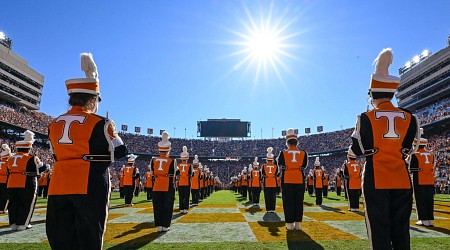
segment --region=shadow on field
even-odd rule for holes
[[[337,198],[325,197],[326,199],[331,200],[339,201],[340,199]]]
[[[114,250],[119,250],[134,249],[138,249],[145,246],[164,234],[164,233],[157,232],[153,232],[148,235],[144,235],[137,238],[132,238],[134,239],[119,244],[107,249]]]
[[[449,229],[435,226],[433,227],[427,227],[427,229],[443,233],[449,235],[450,235],[450,231]]]
[[[107,249],[119,250],[130,249],[137,249],[142,247],[148,244],[164,234],[165,233],[157,232],[153,232],[149,234],[148,234],[135,238],[133,238],[127,241],[126,241]],[[114,237],[115,238],[119,238],[124,237],[128,235],[137,233],[144,229],[153,228],[155,227],[153,223],[142,223],[135,226],[130,230],[123,233]]]
[[[336,208],[335,208],[324,205],[320,205],[320,208],[323,210],[327,211],[341,213],[343,214],[346,213],[341,210]]]
[[[284,221],[272,222],[262,221],[258,221],[259,226],[267,228],[271,236],[276,236],[276,237],[280,236],[280,228],[286,230],[284,229],[285,223]]]
[[[293,249],[305,249],[322,250],[324,249],[321,245],[314,241],[312,239],[309,235],[302,231],[287,231],[287,235],[286,236],[288,249],[292,250]]]

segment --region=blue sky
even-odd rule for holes
[[[92,52],[99,71],[102,99],[99,114],[104,116],[107,110],[117,125],[127,124],[130,130],[139,125],[145,133],[146,128],[165,129],[174,137],[187,137],[196,139],[196,122],[210,118],[234,118],[252,122],[252,136],[256,138],[272,138],[272,127],[276,138],[281,136],[281,131],[290,127],[298,128],[302,135],[305,127],[310,127],[314,133],[317,125],[323,125],[325,132],[354,127],[356,115],[367,109],[367,90],[374,67],[371,63],[383,47],[393,47],[394,61],[389,73],[398,76],[398,69],[426,48],[434,53],[445,47],[450,30],[450,5],[447,0],[427,1],[271,1],[200,0],[196,1],[105,1],[25,1],[3,1],[0,10],[0,29],[14,41],[13,51],[28,61],[30,66],[46,77],[40,110],[55,117],[68,109],[64,80],[85,76],[80,69],[79,53]],[[250,33],[251,19],[258,28],[262,23],[285,28],[279,32],[279,37],[284,37],[282,50],[286,53],[278,55],[279,61],[275,63],[277,71],[270,65],[258,73],[256,63],[242,62],[248,53],[237,53],[246,48],[243,44]]]

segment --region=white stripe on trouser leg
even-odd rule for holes
[[[34,192],[33,199],[30,206],[28,216],[25,222],[25,226],[28,226],[28,223],[29,225],[33,212],[36,201],[37,195],[38,184],[37,186],[36,184]]]

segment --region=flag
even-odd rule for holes
[[[135,131],[136,133],[140,133],[140,129],[142,128],[139,127],[135,127]]]
[[[151,135],[152,133],[153,135],[153,129],[152,128],[148,128],[147,131],[147,133]]]
[[[311,133],[311,128],[305,128],[305,133],[307,134]]]
[[[317,126],[317,132],[322,132],[323,130],[323,126]]]
[[[122,131],[127,131],[128,127],[127,125],[122,125],[121,127]]]

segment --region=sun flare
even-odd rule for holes
[[[273,2],[265,15],[262,11],[255,16],[250,12],[248,8],[244,6],[247,18],[241,21],[243,27],[240,31],[234,30],[230,31],[235,34],[238,40],[232,44],[238,46],[238,50],[231,54],[231,56],[238,56],[242,58],[234,65],[233,69],[237,70],[244,67],[246,72],[251,68],[255,69],[255,75],[254,82],[258,82],[261,75],[267,76],[270,72],[275,73],[278,78],[282,81],[282,70],[289,71],[286,60],[289,59],[297,59],[294,55],[289,52],[289,49],[298,46],[291,41],[300,33],[294,33],[290,30],[291,26],[296,20],[296,18],[290,18],[284,15],[275,18]]]

